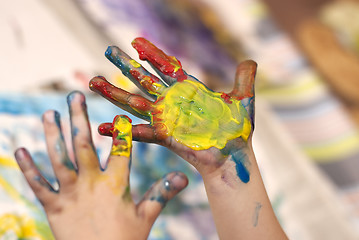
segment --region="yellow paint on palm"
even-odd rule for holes
[[[215,147],[220,149],[224,148],[228,141],[240,137],[247,141],[251,131],[251,122],[248,114],[241,102],[236,99],[231,99],[232,104],[225,102],[220,93],[213,92],[199,82],[188,80],[176,83],[162,93],[157,103],[157,112],[152,115],[153,119],[156,118],[156,123],[161,123],[167,127],[167,136],[172,136],[179,142],[195,150],[203,150],[211,147]]]
[[[132,143],[132,126],[129,118],[125,116],[117,116],[114,121],[113,124],[113,143],[111,151],[111,155],[117,155],[129,157],[131,153]]]

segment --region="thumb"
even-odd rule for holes
[[[150,188],[145,194],[141,202],[137,206],[137,211],[138,215],[142,217],[147,221],[153,224],[168,201],[172,199],[177,194],[188,185],[188,178],[184,173],[176,171],[177,172],[172,172],[167,174],[161,179],[154,183]]]

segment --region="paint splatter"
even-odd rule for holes
[[[262,208],[262,204],[258,202],[256,202],[256,206],[254,211],[253,220],[253,225],[255,228],[258,224],[259,214],[260,209]]]

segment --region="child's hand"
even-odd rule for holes
[[[235,164],[238,177],[244,182],[249,182],[249,175],[242,158],[246,156],[251,147],[249,143],[253,132],[254,93],[253,86],[256,69],[256,63],[252,61],[241,62],[237,70],[235,85],[233,91],[227,94],[214,92],[196,79],[185,72],[177,59],[167,55],[151,43],[142,38],[136,38],[132,44],[139,53],[141,60],[147,60],[161,77],[161,80],[148,72],[138,63],[116,47],[109,47],[105,56],[118,67],[131,80],[154,101],[153,102],[143,97],[129,93],[112,85],[102,77],[94,77],[90,83],[90,88],[125,110],[141,118],[150,121],[150,125],[138,125],[133,127],[133,140],[157,143],[167,147],[178,154],[198,169],[202,174],[209,174],[214,172],[231,159]],[[110,135],[111,124],[106,123],[99,126],[99,132],[104,135]]]
[[[17,149],[15,156],[22,171],[32,189],[44,207],[51,227],[56,239],[146,239],[154,222],[165,204],[187,185],[188,181],[185,175],[179,172],[169,173],[151,187],[141,202],[136,205],[131,198],[129,183],[130,159],[132,145],[131,122],[126,116],[116,116],[111,127],[111,133],[113,137],[113,144],[106,168],[102,171],[93,145],[86,108],[85,96],[78,92],[74,92],[67,97],[70,110],[73,145],[76,161],[76,168],[68,157],[60,124],[60,117],[58,113],[53,111],[46,112],[43,117],[45,133],[49,155],[60,186],[56,191],[41,174],[27,151],[23,148]]]

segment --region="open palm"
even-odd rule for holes
[[[256,68],[256,63],[252,61],[244,61],[238,67],[234,89],[229,94],[216,92],[209,89],[202,83],[184,71],[180,63],[175,57],[169,56],[145,39],[137,38],[131,43],[138,52],[141,60],[147,60],[161,78],[150,73],[138,63],[117,47],[109,47],[106,52],[106,57],[113,63],[153,101],[139,95],[132,94],[122,89],[113,86],[102,77],[95,77],[90,82],[90,88],[103,96],[118,106],[134,115],[150,122],[150,124],[141,124],[133,127],[133,140],[161,144],[175,152],[197,168],[201,172],[210,172],[216,169],[230,158],[237,164],[237,172],[244,168],[242,159],[243,151],[238,151],[247,147],[253,130],[254,106],[254,92],[253,87]],[[99,126],[99,132],[104,135],[111,135],[111,123],[105,123]],[[240,176],[242,181],[248,181],[246,174]]]

